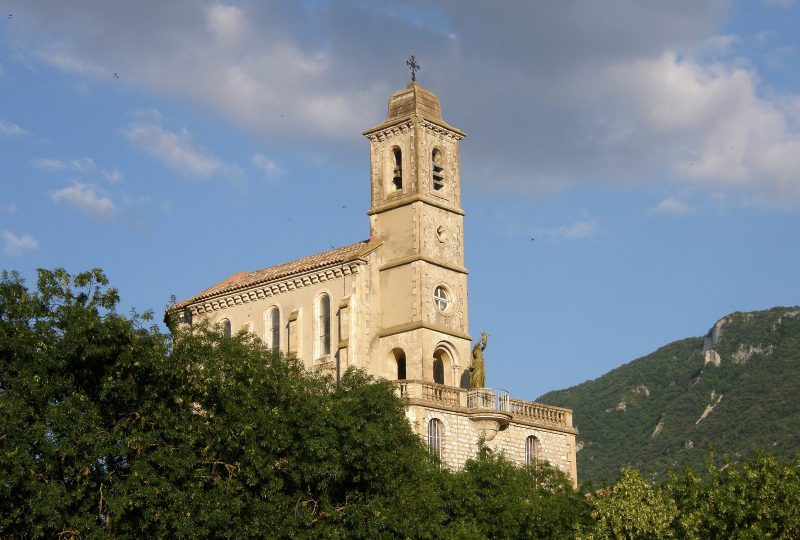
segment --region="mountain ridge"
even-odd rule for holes
[[[719,319],[704,336],[686,338],[664,345],[652,353],[622,365],[597,378],[566,389],[545,393],[537,401],[573,409],[575,424],[579,430],[577,453],[579,479],[602,483],[617,479],[621,466],[635,466],[653,480],[664,480],[667,470],[688,467],[702,471],[709,450],[737,461],[749,458],[760,449],[785,458],[793,458],[800,448],[800,306],[774,308],[753,312],[734,312]]]

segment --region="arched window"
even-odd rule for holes
[[[433,366],[433,379],[435,383],[440,384],[445,384],[445,372],[443,356],[445,354],[442,350],[438,350],[434,353]]]
[[[219,322],[222,326],[223,336],[227,338],[230,338],[232,334],[232,330],[231,321],[228,319],[223,319]]]
[[[399,350],[395,355],[397,370],[397,380],[406,380],[406,357],[403,351]]]
[[[330,310],[330,297],[326,294],[322,294],[319,298],[317,304],[317,310],[318,326],[317,330],[318,338],[318,357],[326,356],[330,354],[331,329]]]
[[[530,465],[535,464],[539,457],[540,443],[537,437],[533,436],[529,436],[526,440],[525,445],[525,464]]]
[[[270,309],[265,320],[265,339],[267,346],[274,350],[279,350],[280,346],[280,309],[276,306],[270,307]]]
[[[440,190],[444,185],[445,178],[444,171],[444,165],[442,153],[438,148],[435,148],[432,153],[432,183],[434,190]]]
[[[402,177],[402,151],[397,147],[392,148],[393,158],[393,164],[392,183],[394,190],[398,190],[402,189],[403,180]]]
[[[434,418],[429,421],[428,428],[428,440],[429,452],[433,455],[440,457],[441,455],[443,428],[441,420]]]

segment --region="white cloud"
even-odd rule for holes
[[[116,213],[118,208],[110,198],[98,193],[95,187],[74,180],[72,185],[60,190],[51,193],[50,197],[54,202],[59,203],[63,202],[77,210],[85,214],[96,218],[107,219],[113,218]]]
[[[96,168],[95,162],[91,158],[85,157],[71,160],[59,160],[47,158],[39,158],[31,162],[35,167],[47,171],[71,171],[83,173],[93,172]]]
[[[186,129],[177,134],[153,123],[134,122],[124,132],[127,138],[149,155],[160,160],[175,170],[185,175],[206,178],[222,173],[226,173],[229,169],[225,164],[212,155],[203,151],[197,147]]]
[[[25,234],[17,235],[7,230],[3,230],[2,235],[5,243],[4,252],[9,255],[21,255],[29,251],[35,250],[38,246],[38,242],[29,234]]]
[[[5,135],[10,137],[19,136],[25,134],[26,132],[16,124],[2,120],[0,120],[0,134]]]
[[[263,170],[268,181],[276,181],[283,173],[282,168],[274,161],[261,154],[253,154],[252,163],[254,166]]]
[[[586,239],[593,237],[597,231],[597,224],[591,219],[585,218],[577,221],[570,225],[566,225],[547,228],[539,228],[534,230],[534,237],[547,238],[561,240]]]
[[[790,101],[766,101],[758,96],[756,75],[749,71],[717,64],[705,66],[670,53],[655,61],[643,61],[618,66],[613,73],[614,83],[608,86],[617,90],[624,102],[619,104],[619,114],[627,117],[632,127],[626,144],[636,148],[635,138],[644,141],[655,148],[642,148],[642,152],[652,160],[672,160],[676,177],[702,187],[711,192],[732,191],[740,193],[753,202],[780,206],[789,205],[800,207],[800,133],[793,130],[789,121],[792,113],[787,105]]]
[[[103,174],[110,183],[120,183],[123,179],[123,174],[117,169],[116,168],[109,170],[102,170]]]
[[[301,142],[315,152],[364,152],[359,133],[381,121],[387,97],[404,83],[405,42],[425,52],[420,82],[439,95],[446,120],[470,129],[470,151],[463,154],[464,183],[490,190],[507,190],[534,197],[584,184],[625,185],[692,182],[713,196],[733,193],[750,202],[800,207],[799,166],[795,159],[800,129],[782,104],[796,96],[778,94],[756,70],[757,59],[744,57],[747,40],[731,35],[716,35],[735,6],[715,0],[663,2],[655,6],[631,0],[613,0],[613,8],[597,2],[472,4],[467,11],[460,1],[412,2],[404,10],[384,3],[297,2],[278,6],[259,3],[161,3],[157,9],[143,10],[135,4],[117,3],[114,10],[84,9],[61,3],[26,5],[26,19],[37,23],[19,46],[53,66],[91,80],[110,81],[117,70],[128,85],[205,107],[273,144]],[[207,178],[225,167],[216,157],[197,148],[188,134],[166,131],[158,118],[141,118],[126,131],[143,149],[186,174]],[[374,43],[386,44],[381,55],[374,55]]]
[[[671,197],[667,197],[661,201],[654,207],[647,211],[651,214],[676,215],[688,214],[690,210],[686,204],[679,200]]]

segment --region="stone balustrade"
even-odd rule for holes
[[[470,410],[490,410],[508,413],[515,419],[562,427],[572,428],[572,412],[567,409],[545,405],[540,403],[510,398],[506,390],[486,388],[474,389],[466,389],[417,380],[394,381],[397,393],[400,397],[449,408],[458,407]]]

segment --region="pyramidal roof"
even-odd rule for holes
[[[442,121],[441,110],[438,98],[435,94],[423,88],[417,82],[411,82],[404,88],[394,93],[390,98],[388,104],[388,112],[386,120],[398,119],[405,118],[409,116],[421,116],[429,119]]]
[[[384,122],[378,126],[367,131],[365,135],[414,117],[425,119],[464,136],[463,132],[447,124],[442,118],[439,100],[435,94],[423,88],[419,83],[412,81],[404,88],[395,93],[389,98],[387,116]]]

